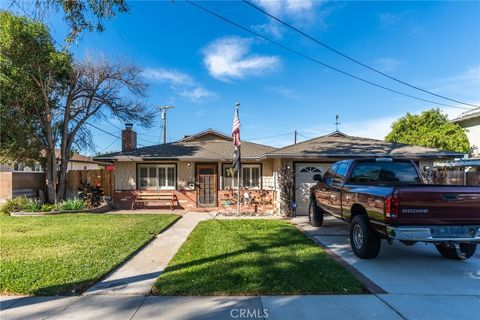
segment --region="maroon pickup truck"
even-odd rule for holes
[[[378,159],[346,160],[335,163],[322,175],[313,176],[318,183],[311,189],[311,200],[309,210],[309,216],[311,224],[318,227],[322,225],[324,213],[328,213],[338,218],[350,223],[350,241],[353,252],[360,258],[368,259],[375,258],[380,251],[381,239],[385,239],[390,243],[396,239],[407,245],[423,242],[433,243],[443,257],[454,259],[467,259],[473,255],[480,240],[480,187],[473,186],[432,185],[424,184],[417,166],[411,160],[395,160],[388,158]]]

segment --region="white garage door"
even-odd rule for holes
[[[327,163],[303,163],[301,164],[295,164],[295,186],[296,190],[295,195],[295,200],[297,205],[297,209],[296,211],[297,215],[308,215],[308,210],[310,198],[310,188],[316,183],[313,179],[314,174],[322,174],[322,176],[331,164]]]

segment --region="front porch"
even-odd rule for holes
[[[214,212],[219,212],[223,214],[232,214],[236,212],[237,204],[237,191],[232,189],[224,190],[218,190],[215,197],[218,198],[213,205],[207,206],[201,205],[198,201],[198,189],[195,190],[115,190],[112,197],[113,205],[115,209],[126,210],[130,210],[135,199],[145,193],[152,194],[175,194],[178,199],[179,207],[171,211],[183,211]],[[255,190],[241,189],[241,212],[249,214],[272,214],[275,210],[275,192],[272,190],[262,190],[264,189]],[[140,212],[149,209],[166,211],[170,211],[168,204],[162,205],[154,203],[151,204],[147,202],[143,207],[139,205]]]

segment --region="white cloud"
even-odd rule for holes
[[[275,93],[284,97],[292,99],[297,100],[301,99],[301,95],[299,93],[292,89],[282,86],[269,86],[264,89],[270,92]]]
[[[204,58],[204,63],[210,75],[215,78],[226,81],[234,79],[241,79],[250,76],[258,76],[278,69],[280,65],[280,59],[276,56],[270,56],[250,54],[250,50],[252,43],[252,38],[230,37],[225,37],[215,40],[209,44],[202,51]]]
[[[176,85],[192,85],[194,82],[193,78],[186,74],[176,70],[160,68],[152,69],[154,68],[148,68],[143,71],[143,76],[154,81],[164,82]]]
[[[400,61],[397,60],[392,58],[380,58],[376,60],[375,63],[380,70],[380,71],[385,72],[389,71],[390,72],[395,71],[400,64]]]
[[[256,0],[255,3],[259,6],[265,9],[265,10],[273,15],[301,15],[310,12],[314,7],[314,6],[319,4],[323,1],[303,0]]]
[[[269,13],[276,17],[299,26],[310,26],[314,25],[316,29],[326,29],[327,27],[326,18],[333,12],[333,7],[337,7],[339,5],[330,5],[326,9],[324,5],[327,1],[301,0],[256,0],[254,3]],[[276,38],[281,38],[286,30],[280,23],[271,18],[268,18],[268,22],[264,24],[253,25],[252,28],[259,32],[268,34]],[[317,9],[322,6],[322,9]]]
[[[382,13],[378,14],[379,24],[384,28],[399,28],[399,27],[412,33],[416,33],[424,31],[425,27],[420,25],[421,15],[417,11],[409,10],[399,12],[395,13],[387,12],[389,13]]]
[[[419,86],[427,88],[435,93],[462,101],[474,104],[475,101],[480,101],[480,65],[478,65],[469,67],[463,71],[453,75],[442,77],[432,80],[419,82]],[[445,101],[446,103],[456,105],[454,102]],[[458,106],[466,107],[463,104]]]
[[[143,73],[143,77],[159,83],[169,84],[170,88],[176,95],[197,103],[210,99],[216,98],[217,94],[206,89],[195,81],[194,78],[187,74],[174,69],[156,68],[146,68]]]
[[[365,121],[351,122],[347,122],[340,125],[340,129],[347,134],[354,136],[370,138],[375,139],[384,140],[385,136],[390,132],[392,123],[402,116],[404,115],[402,114],[395,116],[383,117],[369,120]]]
[[[216,94],[207,90],[202,87],[197,87],[189,89],[184,89],[183,91],[179,93],[180,95],[189,99],[192,101],[196,102],[209,98],[216,97]]]
[[[273,37],[278,39],[282,37],[285,29],[278,23],[277,24],[274,20],[270,19],[269,23],[255,25],[251,27],[256,31],[256,32],[273,36]]]

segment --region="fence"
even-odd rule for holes
[[[67,173],[68,188],[68,192],[76,194],[77,190],[81,183],[88,182],[93,185],[99,184],[103,189],[106,196],[113,196],[114,186],[114,171],[110,170],[101,169],[99,170],[72,170]]]
[[[435,178],[433,182],[437,184],[460,185],[476,186],[480,186],[480,172],[475,172],[453,171],[445,171],[438,174]]]

